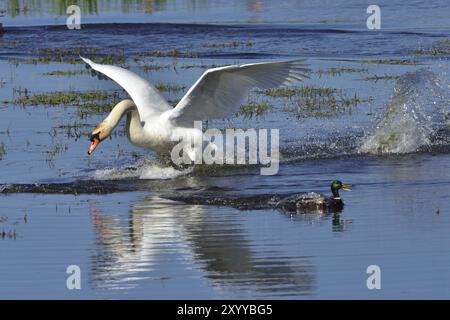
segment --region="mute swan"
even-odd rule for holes
[[[286,84],[291,84],[309,77],[306,74],[309,70],[303,60],[295,60],[276,62],[268,62],[234,65],[209,69],[201,76],[174,108],[161,96],[157,89],[144,79],[129,70],[115,66],[97,64],[88,59],[81,57],[87,66],[100,73],[99,78],[107,77],[119,84],[130,96],[132,100],[123,100],[115,106],[105,120],[96,126],[91,135],[91,144],[88,151],[89,156],[97,148],[98,144],[109,136],[124,115],[127,114],[127,134],[131,143],[137,146],[163,153],[169,152],[182,136],[193,136],[202,134],[201,130],[194,128],[194,121],[201,121],[211,119],[224,118],[235,113],[252,88],[266,89]],[[188,156],[193,160],[192,155]]]

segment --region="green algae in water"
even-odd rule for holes
[[[446,56],[450,55],[450,39],[446,39],[437,42],[429,48],[421,47],[416,48],[412,53],[418,55],[440,56]]]
[[[44,93],[32,94],[26,89],[15,89],[14,93],[18,96],[10,103],[15,105],[26,106],[48,105],[52,106],[61,105],[80,105],[84,103],[92,102],[100,100],[107,100],[118,101],[120,97],[119,91],[112,91],[112,92],[96,90],[88,91],[72,91],[60,92]]]
[[[241,106],[239,112],[237,113],[238,117],[240,114],[246,118],[250,118],[250,119],[254,117],[258,118],[264,115],[271,107],[271,106],[267,101],[259,102],[259,103],[251,101],[251,102]]]
[[[162,83],[157,83],[155,86],[156,89],[161,92],[177,92],[185,90],[186,87],[184,86],[172,84]]]
[[[196,58],[197,56],[195,53],[191,52],[183,52],[178,49],[175,48],[168,51],[154,50],[147,51],[143,52],[142,52],[137,56],[144,57],[164,57],[183,58]]]
[[[84,74],[88,74],[90,73],[86,70],[55,70],[45,73],[44,74],[44,75],[51,76],[75,76]]]
[[[250,40],[246,41],[229,41],[218,43],[204,43],[202,46],[206,48],[229,48],[248,47],[253,47],[256,41]]]
[[[374,74],[376,75],[372,75],[362,78],[362,80],[367,81],[376,81],[374,82],[381,80],[395,80],[399,79],[400,76],[396,75],[387,75],[389,74],[382,75],[378,75]]]
[[[316,72],[321,76],[323,75],[332,76],[340,76],[347,73],[364,73],[368,72],[368,68],[360,67],[360,68],[340,67],[334,67],[332,68],[324,69],[320,69]]]
[[[306,86],[302,87],[284,87],[269,89],[262,92],[265,95],[274,98],[289,98],[289,106],[285,107],[284,110],[294,114],[298,117],[329,117],[344,113],[350,113],[353,108],[364,102],[368,102],[372,98],[364,99],[358,97],[356,93],[352,96],[348,96],[341,90],[325,87],[319,87]]]
[[[6,155],[7,154],[5,146],[3,142],[1,142],[0,145],[0,160],[2,160]]]

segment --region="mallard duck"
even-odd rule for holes
[[[340,181],[335,180],[331,184],[331,188],[332,196],[328,197],[324,195],[314,192],[295,194],[282,199],[277,203],[275,207],[287,212],[303,213],[314,212],[328,213],[331,212],[338,212],[342,211],[344,204],[340,196],[339,191],[341,189],[346,191],[350,191],[351,184],[344,184]]]

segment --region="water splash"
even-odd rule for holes
[[[193,167],[181,170],[175,168],[171,166],[166,166],[151,159],[145,159],[138,164],[130,166],[131,165],[115,168],[110,168],[95,170],[93,178],[96,180],[113,180],[132,179],[155,180],[163,180],[172,179],[189,174],[193,171]]]
[[[401,77],[396,83],[391,101],[381,116],[372,132],[365,136],[361,145],[358,151],[361,153],[378,154],[399,154],[415,152],[432,145],[431,137],[444,123],[444,118],[445,92],[439,79],[430,71],[426,69],[421,69],[415,72],[407,73]]]

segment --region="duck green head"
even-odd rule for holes
[[[347,191],[351,191],[351,188],[350,190],[351,185],[349,184],[344,184],[340,181],[336,180],[331,183],[331,190],[334,198],[340,198],[339,191],[341,189]]]

